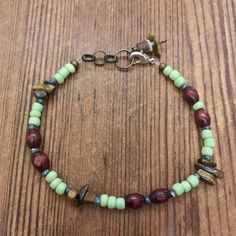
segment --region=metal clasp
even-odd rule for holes
[[[132,51],[129,56],[129,57],[131,61],[134,60],[133,63],[134,64],[155,64],[157,63],[157,59],[153,57],[152,57],[145,53],[141,51]]]

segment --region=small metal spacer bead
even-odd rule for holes
[[[163,71],[167,65],[164,63],[160,63],[159,68],[160,71]]]
[[[96,196],[95,201],[95,205],[100,205],[101,201],[101,200],[100,196]]]
[[[180,88],[181,90],[185,89],[188,85],[188,83],[184,83]]]
[[[206,126],[201,129],[203,130],[211,130],[211,127],[210,126]]]
[[[79,69],[79,62],[77,60],[73,59],[70,63],[75,67],[76,71]]]
[[[42,174],[45,178],[47,175],[50,171],[51,170],[47,169],[43,171]]]
[[[149,196],[145,196],[145,200],[146,204],[151,204],[152,203]]]
[[[197,173],[194,174],[200,181],[201,177],[198,173]]]
[[[54,86],[58,86],[59,84],[55,78],[50,78],[52,79],[46,80],[45,79],[44,84],[50,84]]]
[[[40,105],[45,105],[45,100],[40,98],[38,98],[37,97],[36,102],[42,104]]]
[[[71,192],[71,187],[67,186],[64,193],[66,196],[70,190]]]
[[[38,126],[32,125],[34,124],[29,124],[28,127],[28,129],[38,129]]]
[[[208,156],[204,155],[203,157],[202,155],[202,159],[204,159],[208,161],[212,161],[212,156]]]
[[[173,198],[176,197],[176,194],[174,190],[172,189],[171,188],[170,193]]]
[[[39,152],[41,150],[38,148],[32,148],[31,151],[32,154]]]

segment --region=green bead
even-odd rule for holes
[[[116,206],[116,197],[114,196],[109,196],[107,206],[109,209],[114,209]]]
[[[66,64],[65,66],[69,71],[72,75],[76,70],[74,66],[70,63]]]
[[[176,194],[177,196],[181,196],[184,192],[185,191],[183,186],[179,183],[175,183],[172,187],[172,188]]]
[[[201,152],[202,155],[205,156],[213,156],[214,151],[213,148],[209,147],[207,147],[203,146]]]
[[[64,79],[68,77],[70,73],[68,69],[65,67],[64,67],[60,69],[59,70],[58,72]]]
[[[125,208],[125,199],[123,198],[117,198],[116,201],[116,208],[120,210],[126,209]]]
[[[178,88],[179,88],[185,84],[186,82],[185,78],[183,76],[179,76],[178,78],[174,80],[174,85]]]
[[[36,126],[40,126],[41,121],[40,120],[38,117],[30,117],[28,123],[29,124],[35,125]]]
[[[193,110],[196,110],[194,111],[199,110],[205,108],[205,106],[203,102],[201,101],[196,102],[193,106]]]
[[[40,118],[41,116],[41,112],[37,110],[31,110],[30,115],[31,117],[35,117]]]
[[[106,207],[108,203],[108,195],[106,194],[102,194],[100,197],[100,206],[102,207]]]
[[[189,182],[184,180],[184,181],[181,182],[182,187],[183,185],[184,191],[185,192],[189,192],[192,188]]]
[[[190,184],[192,187],[196,187],[199,183],[199,179],[194,175],[190,175],[187,179],[187,180]]]
[[[215,139],[213,138],[207,138],[205,139],[204,140],[204,145],[205,147],[209,147],[214,148],[215,146]]]
[[[50,171],[45,178],[46,182],[50,183],[55,179],[56,179],[58,175],[57,174],[55,171]]]
[[[65,192],[67,185],[66,183],[62,182],[60,183],[59,183],[55,190],[58,195],[63,195]]]
[[[41,104],[37,102],[34,102],[32,106],[32,110],[36,110],[37,111],[42,112],[44,106]]]
[[[173,68],[168,65],[164,68],[163,73],[165,76],[169,76],[169,75],[173,69],[171,69]]]
[[[53,75],[53,78],[56,79],[59,84],[63,84],[64,82],[64,77],[63,77],[58,73],[57,73]]]
[[[56,178],[50,183],[50,187],[53,189],[56,189],[57,187],[62,181],[60,178]]]
[[[202,130],[201,136],[203,139],[212,138],[213,138],[213,134],[211,130],[205,129],[207,130]]]
[[[175,81],[180,75],[179,71],[176,70],[172,70],[170,74],[169,73],[169,78],[173,81]]]

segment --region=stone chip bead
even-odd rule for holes
[[[215,185],[216,183],[216,178],[214,176],[202,169],[199,169],[197,172],[200,177],[200,179],[207,183],[211,185]]]
[[[55,86],[51,84],[41,84],[37,85],[33,85],[32,90],[35,91],[44,91],[48,94],[50,94],[55,90]]]
[[[145,196],[141,195],[143,194],[135,193],[130,194],[125,196],[125,201],[126,205],[128,208],[137,209],[143,207],[145,203]]]
[[[31,149],[34,148],[39,148],[41,144],[41,139],[42,141],[41,135],[38,129],[28,129],[26,135],[26,143],[27,147]]]
[[[187,179],[187,180],[193,188],[196,187],[199,183],[199,179],[194,175],[190,175]]]
[[[222,179],[224,176],[223,170],[222,172],[220,169],[216,168],[203,165],[199,163],[196,163],[195,166],[196,169],[201,169],[211,174],[217,178]]]
[[[211,122],[211,120],[209,114],[206,110],[202,109],[195,111],[194,114],[196,124],[201,127],[209,126]]]
[[[166,202],[171,196],[170,190],[169,189],[165,189],[161,188],[163,189],[157,189],[151,192],[149,196],[150,199],[152,203],[154,203],[158,204]]]
[[[70,63],[73,65],[76,70],[76,72],[79,68],[79,62],[77,60],[73,59]]]
[[[199,95],[197,91],[194,87],[190,86],[186,86],[182,91],[183,91],[183,95],[184,99],[185,100],[191,105],[192,105],[199,101]]]
[[[49,159],[47,155],[41,151],[37,151],[39,152],[33,153],[31,155],[31,161],[35,169],[39,171],[41,173],[47,169],[49,169]],[[47,179],[47,176],[46,177]]]

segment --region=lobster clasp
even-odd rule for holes
[[[130,60],[133,61],[133,64],[155,64],[157,63],[157,59],[141,51],[132,51],[129,56]]]

